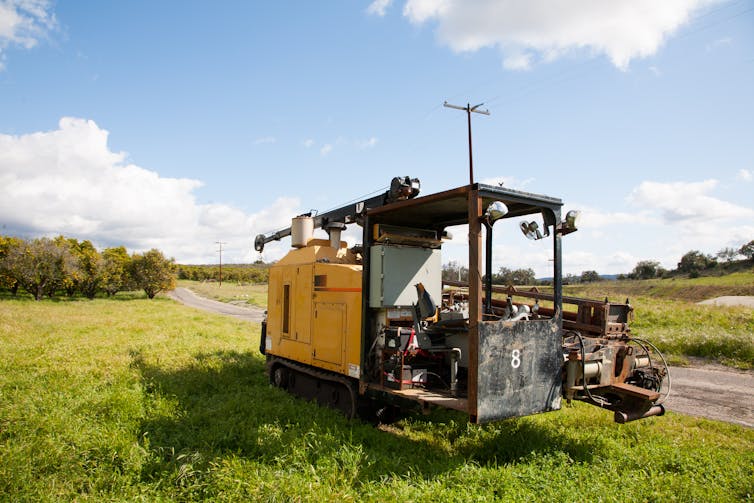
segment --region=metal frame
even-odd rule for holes
[[[372,227],[379,223],[403,224],[410,223],[418,227],[436,228],[439,232],[450,226],[468,224],[469,302],[469,361],[479,361],[479,323],[483,320],[484,290],[482,279],[484,274],[482,256],[482,232],[484,208],[493,201],[501,200],[509,207],[509,213],[503,218],[509,218],[542,213],[546,225],[552,225],[554,266],[553,271],[555,291],[553,320],[562,328],[562,288],[561,245],[560,238],[554,227],[560,220],[562,203],[560,199],[483,184],[473,184],[413,199],[404,200],[367,209],[363,219],[363,268],[362,291],[369,292],[370,264],[370,250],[374,242]],[[362,342],[361,369],[366,368],[366,360],[371,341],[373,322],[367,296],[362,297]],[[468,413],[472,422],[476,422],[477,412],[477,394],[478,370],[476,365],[469,365],[467,397]],[[362,380],[361,393],[365,392],[369,384]]]

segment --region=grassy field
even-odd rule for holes
[[[743,307],[727,307],[696,304],[701,300],[730,295],[754,295],[754,271],[717,277],[703,277],[691,279],[667,279],[601,282],[582,285],[572,285],[564,288],[565,294],[600,299],[608,297],[613,301],[621,302],[628,298],[635,309],[635,319],[631,326],[634,334],[652,341],[676,364],[684,364],[689,356],[709,359],[726,365],[747,369],[754,368],[754,309]]]
[[[207,499],[222,501],[489,501],[507,498],[514,501],[737,501],[754,497],[754,430],[672,414],[625,425],[614,424],[607,412],[580,403],[557,412],[482,426],[469,425],[462,414],[439,411],[428,417],[409,417],[389,427],[377,428],[296,399],[267,384],[257,346],[260,326],[189,309],[162,297],[152,301],[121,294],[114,299],[42,301],[0,299],[0,501],[189,501]]]
[[[625,300],[620,297],[628,295],[632,298],[637,296],[644,297],[652,297],[658,299],[677,300],[693,303],[712,298],[729,295],[734,296],[740,295],[754,296],[754,269],[747,272],[737,272],[729,275],[691,278],[607,281],[577,285],[569,285],[563,288],[569,294],[596,297],[607,295],[614,300]]]
[[[717,277],[703,277],[692,279],[675,279],[632,281],[609,281],[580,285],[570,285],[563,288],[566,295],[598,299],[608,297],[613,301],[622,302],[628,297],[635,309],[635,320],[631,327],[635,335],[649,340],[658,346],[673,364],[680,365],[688,364],[690,357],[697,357],[742,369],[754,369],[754,312],[751,308],[696,305],[700,300],[727,295],[754,295],[754,272],[743,272]],[[207,283],[191,281],[180,281],[178,286],[184,286],[203,296],[227,302],[232,301],[243,302],[266,307],[266,285],[247,285]]]

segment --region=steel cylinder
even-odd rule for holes
[[[306,247],[308,242],[313,238],[314,224],[314,218],[307,216],[299,216],[292,219],[291,230],[291,246],[295,248],[301,248]]]

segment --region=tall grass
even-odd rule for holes
[[[564,291],[572,295],[597,298],[608,296],[614,301],[622,301],[627,296],[631,298],[639,296],[644,297],[650,297],[660,300],[676,300],[694,303],[721,296],[754,296],[754,269],[748,272],[738,272],[722,276],[715,276],[692,278],[680,278],[637,280],[606,281],[584,284],[564,286]]]
[[[621,302],[628,298],[635,309],[635,320],[631,326],[634,334],[652,341],[676,363],[681,364],[687,362],[687,357],[699,357],[735,367],[749,369],[754,368],[754,308],[731,306],[697,305],[699,301],[721,296],[738,295],[754,295],[754,272],[740,272],[725,276],[684,279],[609,281],[565,287],[566,294],[600,299],[608,297],[613,301]]]
[[[439,410],[428,417],[411,416],[390,427],[377,428],[296,399],[267,384],[258,347],[258,325],[190,310],[169,300],[128,299],[60,302],[0,299],[0,500],[23,501],[113,500],[170,501],[216,500],[307,501],[490,501],[499,499],[544,501],[581,500],[643,501],[649,500],[734,501],[754,496],[754,430],[672,414],[625,425],[615,425],[607,412],[580,403],[557,412],[482,426],[469,425],[462,414]]]

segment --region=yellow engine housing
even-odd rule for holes
[[[311,239],[305,247],[292,250],[270,269],[268,300],[267,335],[267,353],[356,378],[360,377],[362,278],[362,267],[343,241],[338,249],[331,247],[328,240]]]

